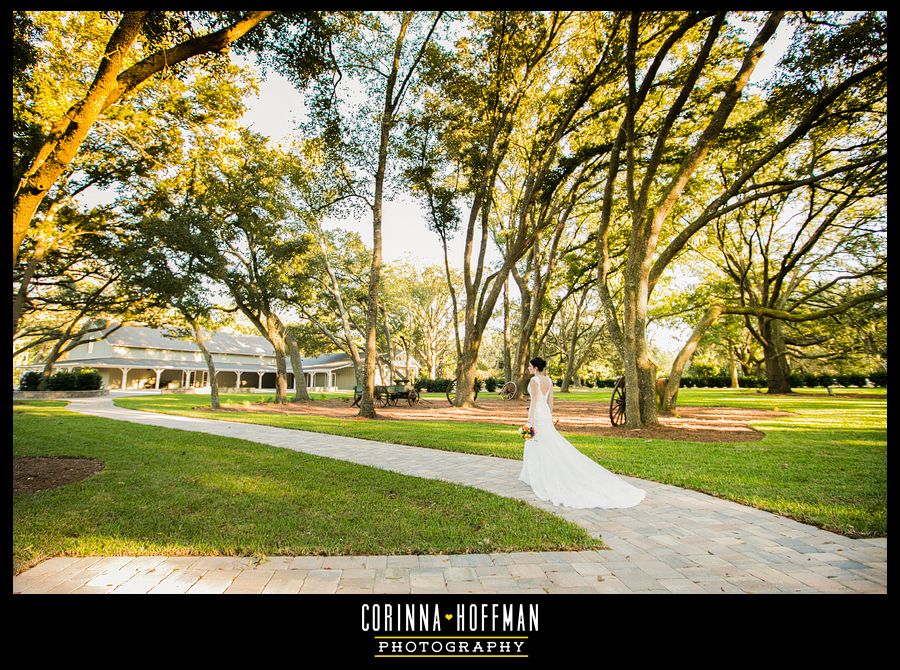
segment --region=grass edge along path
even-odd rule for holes
[[[690,489],[782,515],[851,537],[881,537],[887,534],[886,395],[835,398],[825,395],[769,396],[752,392],[733,393],[728,390],[683,389],[682,405],[711,405],[717,398],[720,405],[780,409],[794,414],[749,423],[766,435],[756,442],[712,443],[601,437],[564,433],[575,446],[613,472]],[[228,420],[476,454],[521,459],[523,447],[514,426],[471,422],[349,420],[309,415],[213,412],[203,407],[206,396],[166,395],[115,399],[116,405],[126,408],[202,418]],[[249,402],[246,395],[224,397],[222,402]],[[252,402],[266,401],[267,397],[254,397]]]
[[[50,556],[129,555],[338,555],[443,554],[600,549],[606,546],[577,525],[523,502],[471,487],[417,477],[237,439],[141,425],[78,414],[57,405],[16,403],[14,407],[14,456],[98,457],[106,463],[103,470],[84,480],[50,490],[13,495],[14,574]]]

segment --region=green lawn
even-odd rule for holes
[[[796,395],[770,396],[752,389],[683,389],[678,396],[681,405],[724,406],[785,410],[795,414],[750,424],[767,434],[761,441],[741,443],[705,443],[627,438],[613,439],[565,433],[573,444],[612,471],[693,489],[770,511],[854,537],[887,535],[886,396],[885,389],[842,389],[859,397],[848,398],[830,397],[824,389],[806,389]],[[116,399],[119,406],[160,412],[237,421],[368,438],[440,449],[521,459],[523,447],[514,427],[484,423],[345,420],[324,417],[275,415],[266,413],[214,413],[203,409],[208,397],[165,395]],[[609,389],[558,394],[559,399],[598,401],[598,411],[604,411],[609,395]],[[225,402],[260,402],[270,397],[225,396]]]
[[[13,496],[14,569],[16,573],[45,558],[60,555],[295,555],[476,553],[527,550],[568,550],[604,547],[580,527],[527,504],[473,488],[419,478],[240,440],[139,425],[76,414],[62,407],[63,401],[14,403],[13,455],[102,458],[104,470],[82,481],[54,489]],[[203,398],[186,397],[194,403]]]

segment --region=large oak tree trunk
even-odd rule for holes
[[[765,319],[762,328],[764,340],[763,347],[767,379],[768,393],[773,394],[792,393],[789,381],[789,370],[783,330],[783,322],[775,319]]]
[[[53,372],[54,366],[60,355],[60,350],[66,339],[60,339],[55,342],[51,348],[44,362],[44,366],[42,370],[38,388],[40,390],[46,390],[48,381]]]
[[[465,310],[465,325],[462,344],[461,355],[458,361],[456,372],[456,398],[454,405],[458,407],[474,407],[474,384],[477,373],[477,358],[480,347],[481,334],[478,330],[475,315],[475,308],[470,297],[467,297],[467,302]]]
[[[210,383],[211,393],[211,408],[215,410],[220,409],[220,403],[218,386],[216,376],[216,372],[212,356],[207,347],[205,337],[196,318],[189,318],[189,322],[193,329],[195,341],[200,349],[207,366]]]
[[[286,354],[286,345],[283,330],[279,322],[274,315],[267,315],[267,324],[266,322],[268,338],[273,347],[275,356],[276,368],[276,393],[275,402],[281,404],[287,404],[287,377]]]
[[[504,381],[510,381],[512,377],[511,358],[511,348],[510,315],[509,290],[509,278],[507,277],[504,283],[503,300],[504,323],[503,336],[504,340],[503,355],[503,363]]]
[[[291,362],[295,383],[294,402],[309,402],[309,396],[302,364],[302,359],[296,339],[289,331],[285,329],[285,339]]]

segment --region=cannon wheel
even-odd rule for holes
[[[512,381],[508,381],[502,388],[500,394],[502,399],[507,400],[512,399],[515,395],[517,389],[517,385]]]
[[[454,379],[448,386],[446,393],[446,396],[450,404],[453,405],[455,401],[457,393],[457,379]],[[478,391],[479,391],[477,383],[474,392],[474,398],[477,399]]]
[[[625,379],[621,376],[614,387],[610,401],[609,415],[612,426],[620,426],[625,424],[626,420],[626,402]]]

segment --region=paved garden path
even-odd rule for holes
[[[530,552],[426,556],[270,557],[259,562],[252,558],[212,557],[61,557],[49,559],[14,578],[14,593],[160,593],[164,592],[241,593],[659,593],[887,593],[887,539],[852,539],[764,511],[694,491],[628,477],[624,478],[647,491],[645,501],[633,508],[621,510],[576,510],[554,506],[536,498],[530,488],[517,479],[522,462],[495,457],[456,453],[290,429],[150,413],[115,407],[109,397],[70,401],[69,409],[94,416],[237,438],[427,478],[444,480],[523,500],[573,522],[601,538],[612,550],[567,552]]]

